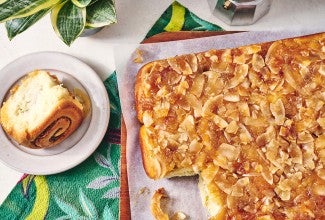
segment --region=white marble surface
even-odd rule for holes
[[[167,0],[163,1],[159,0],[143,0],[139,1],[129,0],[124,0],[120,1],[116,1],[116,7],[118,19],[118,23],[102,30],[102,31],[91,37],[77,39],[70,48],[66,46],[56,37],[50,24],[50,20],[48,16],[43,19],[25,32],[15,38],[11,42],[7,39],[4,25],[0,23],[0,69],[13,60],[25,54],[40,51],[61,51],[76,56],[88,64],[104,79],[115,69],[113,54],[113,47],[118,44],[135,43],[139,43],[144,37],[152,25],[159,17],[172,1]],[[324,31],[325,27],[325,0],[274,0],[270,12],[255,24],[248,26],[237,26],[231,27],[226,25],[211,14],[208,2],[205,0],[180,0],[178,1],[200,17],[221,26],[226,30],[245,30],[249,31],[262,30],[315,29]],[[0,163],[0,205],[20,178],[22,174]]]

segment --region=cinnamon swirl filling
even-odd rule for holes
[[[36,137],[33,144],[37,147],[41,147],[50,143],[52,146],[66,137],[72,122],[70,118],[65,116],[62,116],[55,121],[50,124],[40,135]]]
[[[53,117],[48,119],[46,123],[44,123],[43,127],[39,127],[39,131],[34,133],[34,137],[30,143],[30,148],[47,148],[56,145],[60,143],[73,133],[78,127],[81,123],[83,119],[83,114],[82,110],[78,108],[75,104],[64,102],[60,106],[52,115]]]

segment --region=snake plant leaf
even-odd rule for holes
[[[114,23],[116,23],[116,13],[113,0],[98,0],[92,4],[87,7],[86,8],[87,12],[86,23],[86,28],[92,28],[101,27]]]
[[[41,10],[52,7],[62,1],[63,0],[7,0],[0,4],[0,22],[5,22],[5,21],[23,17],[29,16]]]
[[[91,0],[90,4],[88,5],[91,5],[97,2],[97,1],[101,1],[99,0]],[[0,0],[0,1],[1,1],[2,0]]]
[[[75,5],[70,1],[66,1],[66,2],[60,4],[56,6],[52,9],[51,15],[51,19],[52,25],[57,35],[62,39],[64,43],[70,46],[73,41],[83,32],[85,26],[86,18],[86,8],[80,8]]]
[[[88,6],[92,0],[72,0],[72,1],[77,7],[81,7],[82,8]]]
[[[30,27],[39,20],[47,14],[52,9],[50,8],[46,9],[44,9],[32,15],[26,17],[13,19],[6,22],[6,27],[8,38],[11,40],[17,35],[21,33]]]

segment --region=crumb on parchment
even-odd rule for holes
[[[143,63],[143,51],[139,49],[136,49],[135,54],[135,58],[133,60],[134,63]]]
[[[182,220],[186,219],[186,215],[182,212],[177,212],[173,214],[171,218],[169,218],[168,214],[162,210],[162,201],[163,199],[167,199],[169,198],[164,188],[159,188],[159,189],[155,191],[152,197],[150,206],[151,212],[153,216],[156,220]]]

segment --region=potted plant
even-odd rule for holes
[[[8,37],[10,40],[30,27],[47,14],[51,12],[51,22],[54,30],[64,43],[70,46],[72,42],[88,29],[100,28],[116,22],[116,16],[114,0],[0,0],[0,23],[5,23]]]

